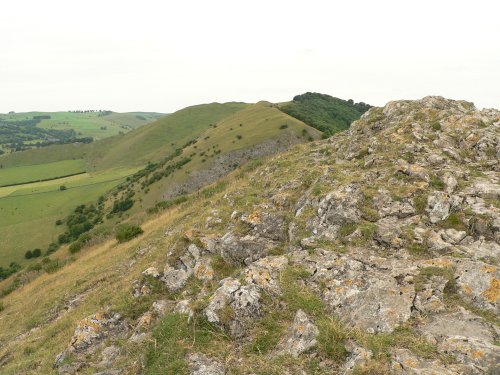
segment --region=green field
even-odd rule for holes
[[[145,112],[117,113],[109,111],[89,111],[87,112],[35,112],[0,114],[0,150],[6,153],[15,152],[38,147],[46,147],[51,144],[87,142],[98,140],[125,133],[156,120],[164,114]]]
[[[5,266],[13,261],[23,263],[25,250],[36,248],[46,249],[48,244],[57,240],[57,236],[62,232],[62,228],[55,225],[55,221],[63,218],[67,215],[79,204],[94,202],[100,196],[124,180],[126,176],[133,173],[138,169],[118,169],[101,173],[80,175],[61,179],[12,187],[0,188],[0,266]],[[60,185],[66,186],[66,190],[60,191]]]
[[[156,120],[163,115],[156,113],[145,113],[141,112],[131,113],[112,113],[105,116],[101,116],[97,113],[92,113],[54,112],[56,113],[49,113],[51,119],[42,120],[38,127],[46,129],[66,129],[70,128],[75,130],[78,136],[89,136],[97,140],[119,134],[121,132],[125,133],[146,124]]]
[[[76,160],[65,160],[57,162],[35,165],[24,166],[9,168],[0,168],[0,187],[16,184],[47,180],[76,174],[85,172],[87,168],[86,162],[82,159]]]

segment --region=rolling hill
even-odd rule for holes
[[[127,132],[155,120],[165,115],[158,113],[142,112],[120,113],[108,111],[75,111],[73,112],[35,112],[0,114],[0,148],[3,152],[18,151],[35,147],[40,147],[52,144],[69,143],[103,139],[115,135]]]

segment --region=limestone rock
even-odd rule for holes
[[[260,295],[258,288],[254,285],[242,286],[238,280],[233,278],[221,279],[221,285],[212,296],[210,299],[209,305],[205,308],[204,313],[209,322],[213,323],[228,329],[231,335],[236,338],[244,336],[248,327],[257,319],[261,316]]]
[[[500,271],[497,266],[490,265],[479,261],[465,261],[458,264],[456,273],[458,276],[456,280],[460,296],[472,304],[482,309],[491,310],[500,313]]]
[[[312,323],[303,310],[297,310],[293,323],[287,335],[280,345],[282,347],[279,351],[280,354],[289,354],[296,357],[314,347],[317,343],[316,339],[319,333],[317,326]]]
[[[189,373],[191,375],[224,375],[225,373],[224,367],[217,361],[209,358],[202,354],[196,353],[192,353],[188,355]]]
[[[165,285],[170,291],[175,292],[183,288],[189,278],[193,274],[193,270],[190,268],[184,268],[176,269],[167,264],[165,267],[163,276],[161,279]]]
[[[234,264],[249,264],[254,261],[266,256],[268,252],[273,246],[272,242],[264,238],[248,235],[240,238],[236,234],[229,232],[221,238],[220,245],[219,243],[221,256],[228,262]]]
[[[434,224],[445,219],[449,216],[450,212],[450,203],[447,194],[440,192],[435,192],[433,195],[429,195],[427,203],[427,210],[428,208],[430,222]]]
[[[255,262],[245,269],[245,281],[249,284],[254,284],[263,289],[272,292],[279,293],[279,281],[278,279],[280,271],[284,269],[288,263],[288,259],[284,256],[268,256]]]

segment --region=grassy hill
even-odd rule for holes
[[[45,146],[55,143],[73,143],[77,140],[86,140],[90,138],[96,140],[127,132],[164,116],[164,114],[144,112],[118,113],[107,111],[89,111],[85,112],[35,112],[0,114],[0,150],[6,152],[23,150],[38,146]]]
[[[101,196],[123,181],[150,161],[155,161],[172,152],[181,145],[195,138],[213,124],[247,106],[243,103],[211,104],[189,107],[125,134],[107,138],[90,144],[76,144],[56,145],[0,156],[0,205],[0,237],[2,241],[0,249],[0,266],[7,266],[12,260],[23,264],[25,251],[35,248],[47,249],[48,244],[55,241],[64,228],[55,225],[56,220],[64,218],[78,205],[94,202]],[[50,180],[28,184],[23,183],[41,180]],[[57,178],[57,177],[79,174],[71,177]],[[60,190],[60,186],[65,186],[66,190]]]
[[[353,121],[359,119],[361,115],[367,111],[371,106],[362,102],[356,103],[352,100],[344,100],[324,94],[314,93],[309,92],[304,94],[295,96],[292,102],[284,103],[279,108],[286,113],[323,132],[325,137],[331,136],[337,132],[347,129]]]

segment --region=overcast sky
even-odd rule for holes
[[[16,0],[2,2],[0,9],[0,112],[37,110],[108,109],[119,111],[148,111],[171,112],[189,105],[210,102],[270,100],[276,102],[289,100],[295,95],[309,90],[381,106],[390,100],[419,98],[430,94],[472,101],[479,107],[500,107],[500,4],[499,0],[451,1],[446,0],[392,1],[323,1],[307,0],[265,1],[209,0],[155,1],[151,0],[121,1]]]

